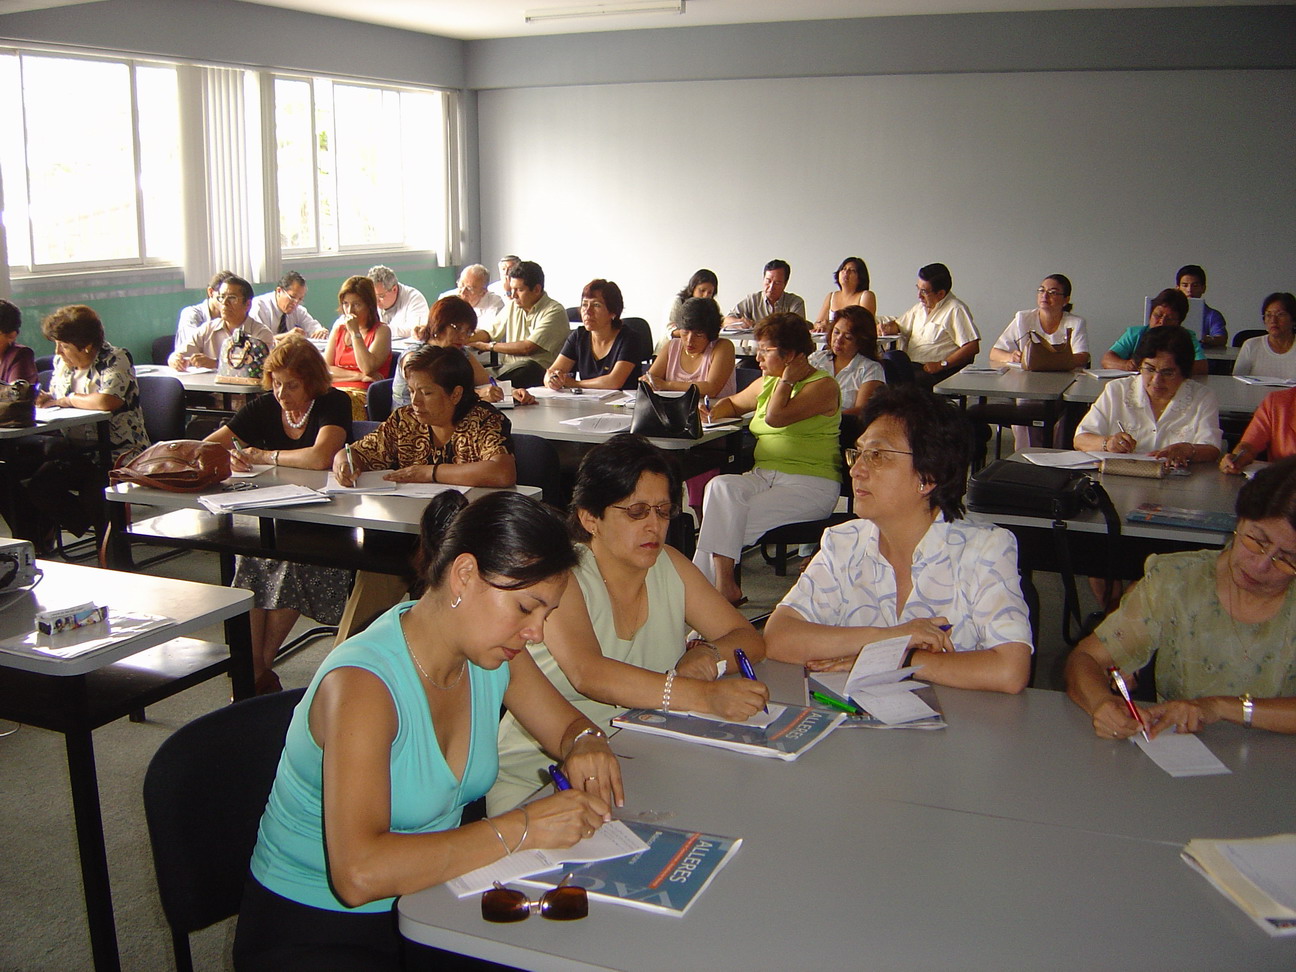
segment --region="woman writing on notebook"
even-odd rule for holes
[[[909,664],[921,668],[914,677],[939,685],[1016,693],[1027,687],[1031,650],[1031,627],[1020,587],[1014,536],[1001,528],[970,523],[962,517],[971,443],[966,420],[954,406],[910,385],[880,390],[866,404],[856,448],[848,451],[857,520],[826,529],[819,552],[771,616],[765,631],[771,659],[805,664],[816,671],[849,671],[861,648],[887,638],[908,638]]]
[[[292,333],[274,346],[263,365],[262,385],[273,393],[252,398],[233,418],[206,438],[231,450],[231,466],[237,471],[247,471],[253,464],[308,469],[327,469],[351,432],[351,405],[346,393],[331,387],[331,378],[321,353],[303,336]],[[313,566],[263,558],[238,556],[233,586],[253,591],[255,607],[250,612],[254,672],[258,695],[279,690],[282,686],[272,668],[278,650],[302,613],[324,625],[337,625],[351,584],[351,570]]]
[[[762,683],[740,677],[717,679],[721,670],[737,675],[735,649],[742,649],[753,663],[764,657],[764,644],[749,622],[721,596],[683,555],[664,543],[669,522],[679,511],[680,482],[673,460],[640,436],[626,434],[588,451],[580,466],[572,502],[572,529],[582,537],[573,583],[546,628],[544,644],[531,646],[537,663],[560,692],[598,726],[631,707],[707,712],[731,720],[745,720],[768,702],[768,691]],[[536,739],[517,720],[506,718],[500,728],[500,778],[488,795],[489,813],[509,809],[538,787],[547,758]],[[685,640],[692,629],[699,637]]]
[[[1097,736],[1121,739],[1142,731],[1121,697],[1113,693],[1109,668],[1119,669],[1118,678],[1139,671],[1156,655],[1155,685],[1158,702],[1138,709],[1150,736],[1164,731],[1195,732],[1219,720],[1281,732],[1296,732],[1296,597],[1291,586],[1296,573],[1296,457],[1284,459],[1261,471],[1241,488],[1236,505],[1237,525],[1231,542],[1223,551],[1205,550],[1149,556],[1143,577],[1125,595],[1118,608],[1072,651],[1066,664],[1067,694],[1090,715]]]
[[[434,497],[423,517],[421,542],[427,561],[426,590],[417,601],[399,604],[325,658],[294,714],[253,854],[233,949],[238,969],[400,969],[395,898],[454,878],[520,849],[569,847],[596,832],[623,801],[619,767],[602,731],[561,698],[524,648],[544,638],[546,621],[563,597],[576,556],[560,519],[534,500],[512,493],[496,492],[470,505],[454,490]],[[463,808],[488,790],[497,773],[496,732],[502,705],[517,716],[572,779],[573,788],[492,818],[460,825]]]

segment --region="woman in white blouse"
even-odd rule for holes
[[[859,416],[869,397],[885,384],[885,375],[878,356],[876,323],[874,314],[865,307],[852,305],[835,312],[827,347],[811,354],[808,359],[810,364],[833,375],[841,389],[842,414]]]
[[[771,616],[764,632],[770,658],[804,664],[817,671],[849,670],[861,648],[885,639],[907,635],[911,652],[906,663],[921,668],[915,677],[940,685],[1016,693],[1026,687],[1032,650],[1029,617],[1020,589],[1015,538],[1003,528],[970,523],[961,517],[971,448],[967,421],[953,405],[913,386],[887,387],[873,395],[864,410],[858,448],[848,451],[857,520],[825,530],[821,549]]]
[[[1146,452],[1179,465],[1195,462],[1216,462],[1221,455],[1221,436],[1216,395],[1204,384],[1186,379],[1193,365],[1194,354],[1191,336],[1182,326],[1152,328],[1141,338],[1134,355],[1139,374],[1110,382],[1077,427],[1074,441],[1076,449],[1121,453]]]
[[[1292,351],[1296,343],[1296,296],[1287,292],[1276,292],[1266,297],[1262,305],[1262,319],[1267,334],[1244,341],[1233,369],[1233,374],[1239,376],[1253,375],[1296,380],[1296,352]]]

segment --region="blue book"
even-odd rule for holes
[[[612,725],[625,729],[670,737],[709,746],[789,761],[794,760],[822,739],[845,720],[843,713],[831,713],[816,707],[780,706],[771,702],[770,711],[775,718],[763,727],[697,717],[682,713],[643,709],[632,709],[612,720]]]
[[[1152,503],[1144,503],[1126,513],[1126,521],[1132,523],[1146,523],[1173,526],[1224,533],[1232,533],[1236,525],[1236,516],[1232,512],[1193,510]]]

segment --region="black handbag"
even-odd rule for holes
[[[702,436],[702,425],[699,413],[699,394],[696,385],[690,385],[688,390],[679,395],[665,396],[655,392],[643,384],[639,384],[631,427],[631,432],[651,437],[697,439]]]
[[[26,381],[20,379],[11,384],[0,382],[0,428],[28,428],[36,425],[35,412],[36,388]]]

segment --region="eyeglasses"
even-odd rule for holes
[[[241,294],[235,293],[222,293],[214,296],[213,299],[219,303],[233,303],[237,304],[246,302],[248,299]]]
[[[641,502],[626,506],[611,504],[612,508],[624,511],[631,520],[643,520],[653,511],[660,519],[670,521],[681,513],[681,506],[677,503],[664,503],[655,505]]]
[[[293,305],[300,304],[304,298],[304,296],[296,296],[288,291],[280,289],[279,292],[282,297],[286,298],[289,303]]]
[[[537,902],[531,901],[525,893],[507,888],[497,881],[493,888],[484,892],[481,901],[482,917],[487,921],[499,923],[510,923],[525,920],[537,906],[540,917],[553,920],[566,921],[585,918],[588,914],[588,898],[585,888],[568,884],[570,873],[554,888],[544,893]]]
[[[1248,551],[1254,554],[1265,557],[1283,572],[1292,576],[1296,576],[1296,563],[1291,559],[1291,555],[1281,551],[1271,554],[1275,544],[1271,541],[1265,541],[1246,533],[1235,531],[1234,535]]]
[[[1059,289],[1046,289],[1041,287],[1037,289],[1037,295],[1053,298],[1064,296],[1064,292]]]
[[[871,471],[877,471],[894,461],[890,456],[897,455],[905,455],[912,456],[914,453],[899,450],[881,449],[870,449],[864,450],[852,448],[844,450],[844,454],[848,469],[853,467],[862,458]]]
[[[1140,372],[1144,375],[1149,376],[1157,376],[1165,380],[1172,380],[1181,376],[1181,371],[1177,368],[1158,369],[1145,365],[1140,368]]]

